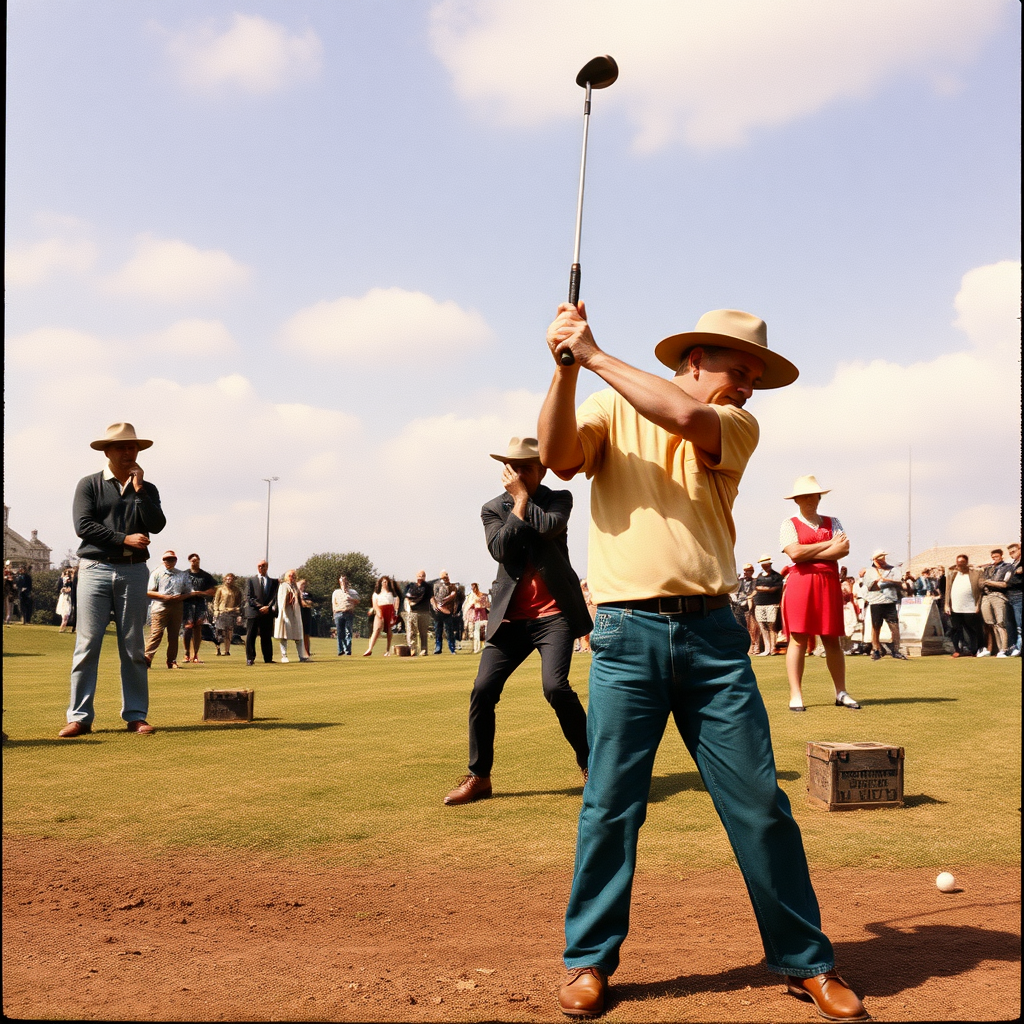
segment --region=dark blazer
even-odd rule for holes
[[[567,543],[567,526],[573,503],[572,493],[566,490],[554,491],[541,484],[527,505],[525,521],[512,514],[514,502],[508,493],[504,492],[483,506],[481,513],[488,549],[500,566],[491,590],[491,607],[487,628],[488,639],[492,640],[498,633],[514,590],[530,561],[541,577],[572,629],[574,638],[591,633],[593,625],[577,576],[570,564]]]
[[[259,618],[259,608],[266,605],[270,607],[270,615],[274,617],[277,613],[277,598],[279,582],[276,578],[267,577],[268,587],[267,597],[263,600],[260,599],[260,588],[259,575],[247,579],[243,605],[244,611],[244,618],[249,619]]]

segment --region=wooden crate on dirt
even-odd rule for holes
[[[904,748],[876,742],[832,742],[812,741],[807,743],[808,774],[807,779],[808,803],[813,807],[830,811],[903,806],[904,764]]]
[[[204,691],[204,706],[203,721],[218,722],[253,722],[254,696],[255,690],[211,690]]]

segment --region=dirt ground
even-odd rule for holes
[[[477,873],[320,870],[311,864],[189,853],[148,856],[122,849],[42,840],[3,840],[3,1010],[7,1017],[150,1020],[564,1021],[554,997],[561,976],[562,918],[569,879]],[[1020,1014],[1020,872],[1005,867],[964,871],[959,893],[938,893],[930,870],[816,872],[826,929],[836,946],[839,967],[878,1020],[1012,1020]],[[812,1007],[783,995],[778,980],[765,970],[750,906],[737,871],[723,871],[686,879],[637,875],[632,930],[613,984],[609,1021],[817,1021]]]

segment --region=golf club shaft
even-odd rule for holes
[[[584,125],[575,232],[573,263],[571,268],[568,301],[574,305],[578,305],[581,279],[580,254],[583,203],[585,182],[587,147],[591,97],[591,86],[589,81],[586,86],[584,110]],[[560,354],[561,365],[570,366],[575,360],[570,351],[566,350]]]

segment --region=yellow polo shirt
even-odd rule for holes
[[[584,451],[583,465],[561,476],[568,480],[582,469],[592,481],[588,584],[596,604],[665,596],[726,594],[737,587],[734,553],[735,531],[732,510],[742,473],[757,444],[760,429],[749,412],[732,406],[711,406],[721,419],[722,455],[718,464],[708,465],[702,452],[693,444],[646,419],[612,388],[589,397],[577,411],[578,434]]]

